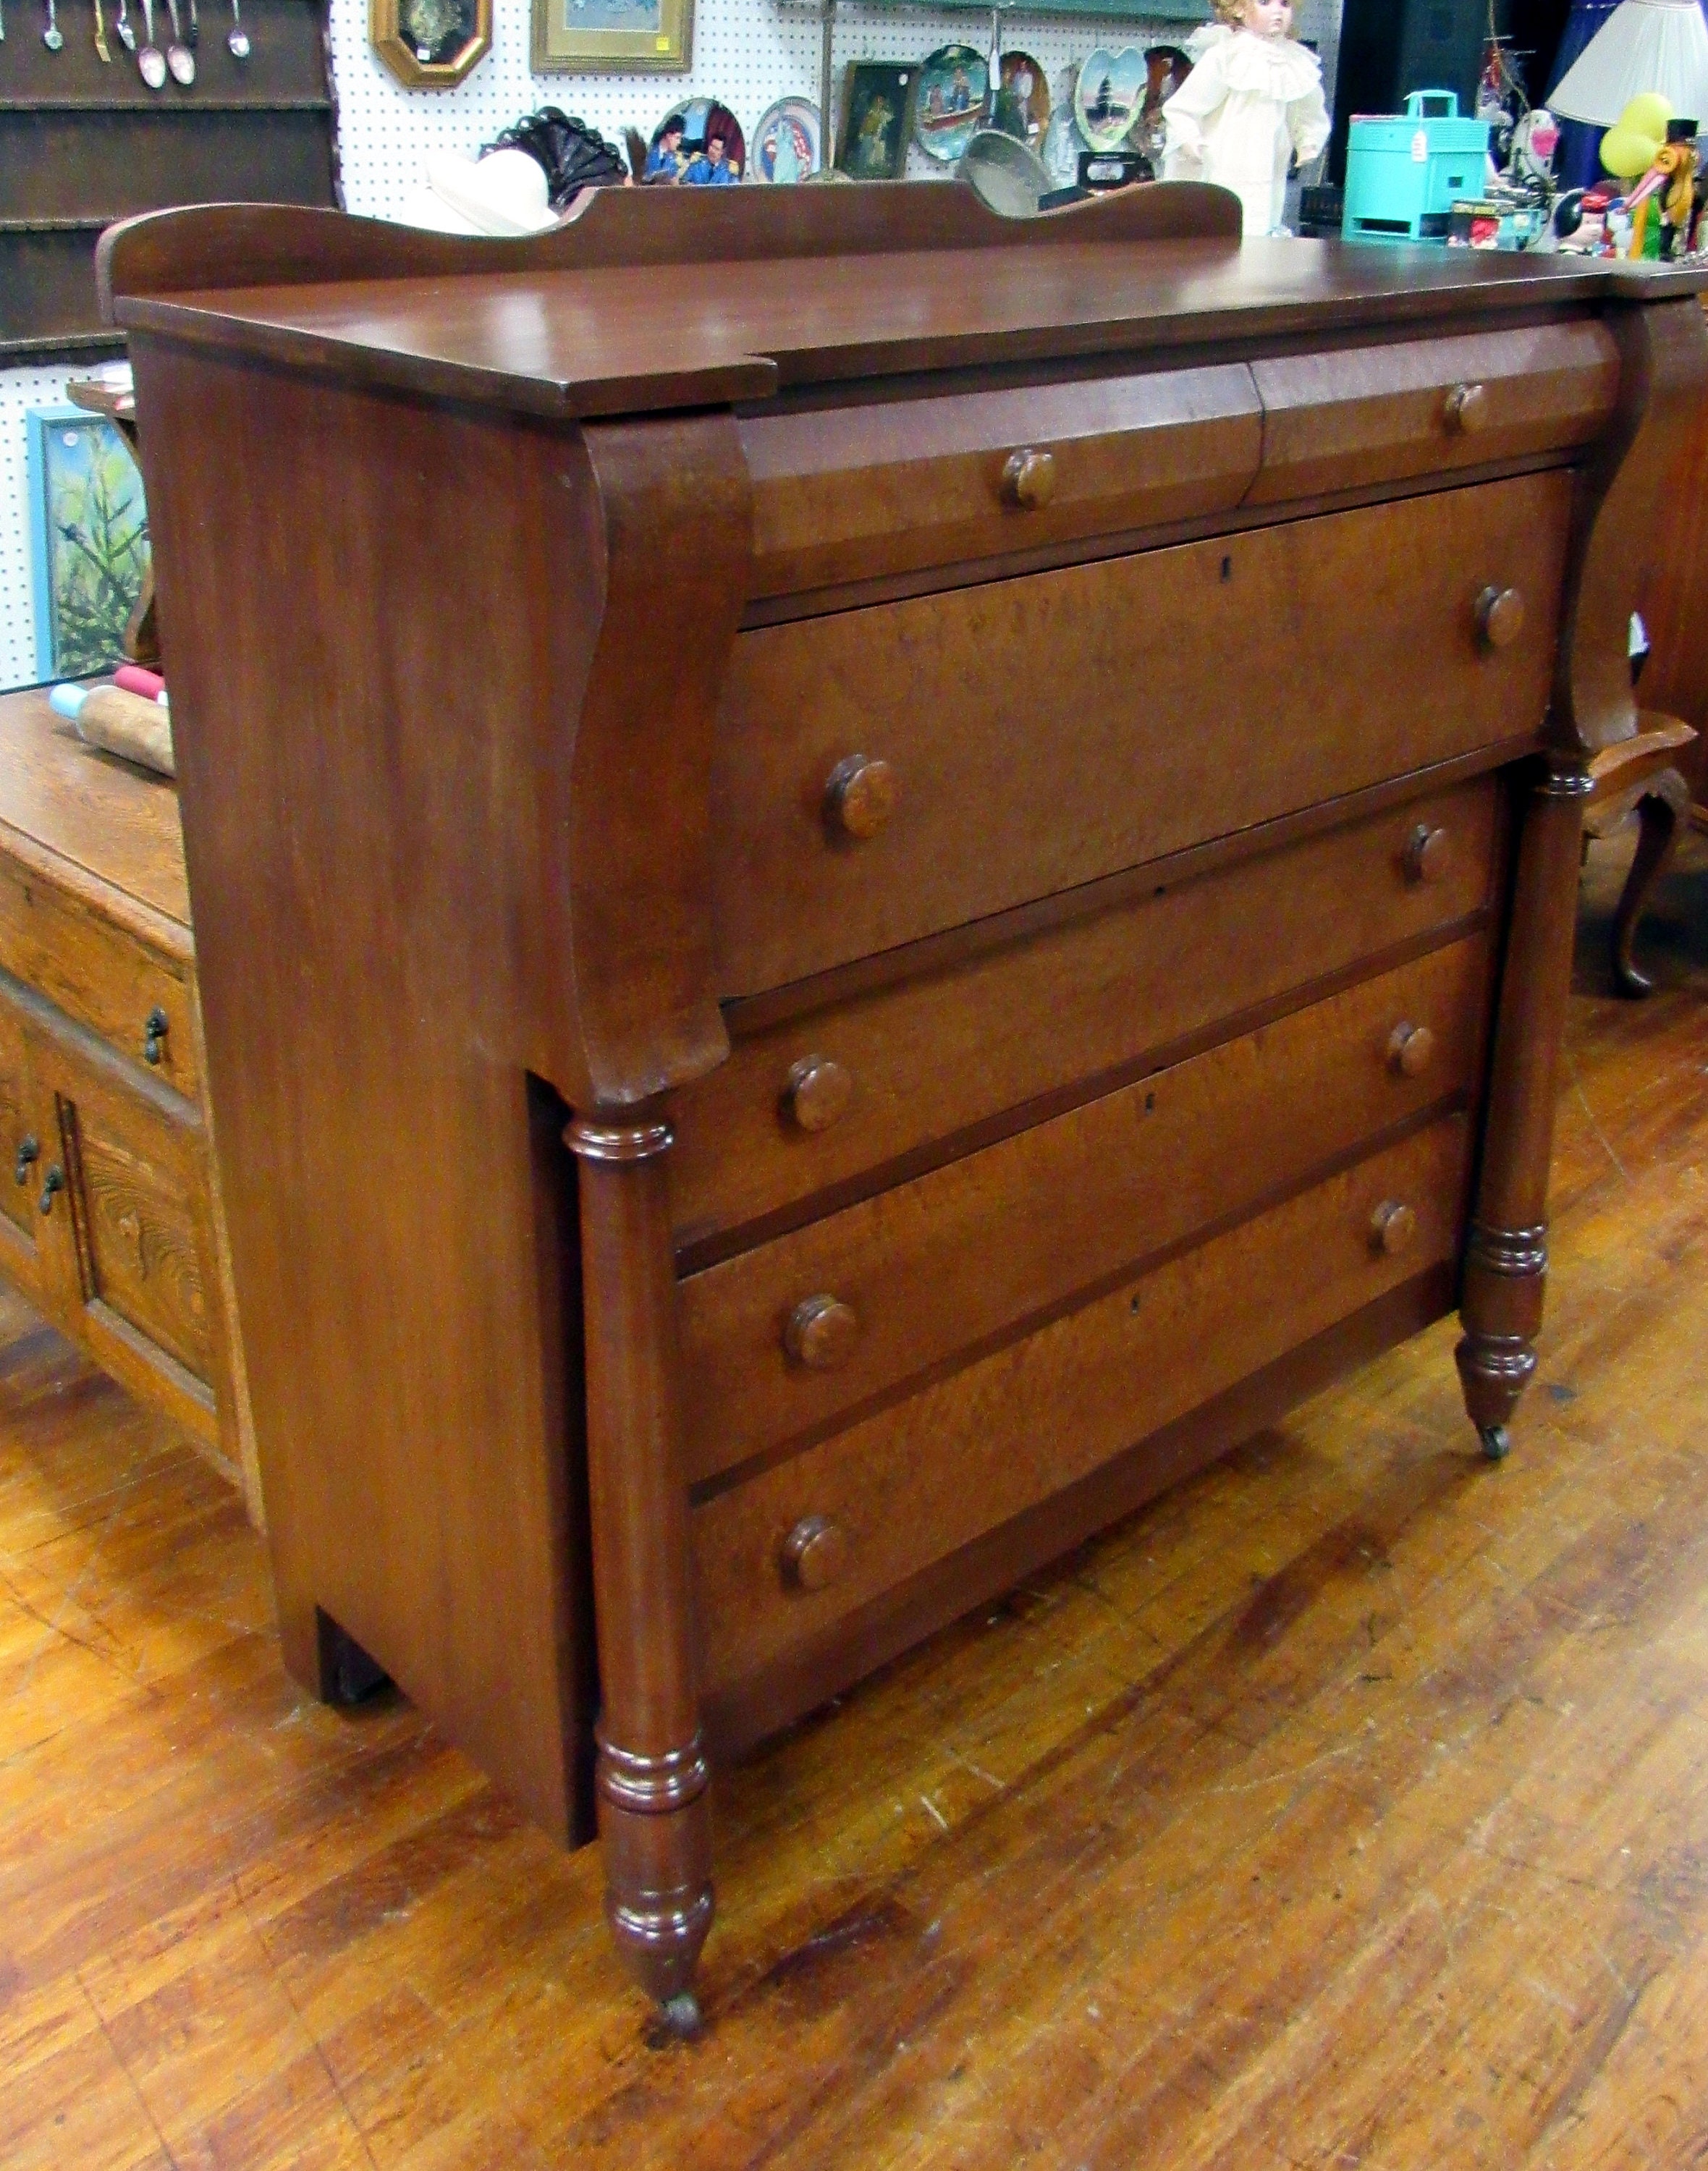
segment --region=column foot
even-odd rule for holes
[[[1507,1428],[1502,1423],[1481,1427],[1479,1430],[1484,1459],[1496,1464],[1505,1460],[1510,1452],[1511,1442]]]

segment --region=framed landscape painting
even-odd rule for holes
[[[536,72],[685,72],[690,67],[693,0],[531,0],[531,66]]]
[[[94,675],[122,662],[125,632],[141,592],[150,559],[142,476],[120,433],[106,418],[70,406],[28,411],[27,478],[30,506],[38,676],[44,680]]]

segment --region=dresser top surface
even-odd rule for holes
[[[1241,243],[1217,228],[1217,190],[1136,190],[1032,222],[997,221],[968,191],[940,185],[789,190],[599,192],[573,223],[523,242],[468,242],[325,214],[279,210],[176,213],[135,222],[104,244],[104,280],[118,322],[191,342],[426,394],[545,415],[589,416],[768,398],[790,388],[893,374],[1149,351],[1593,305],[1614,295],[1688,293],[1705,277],[1553,256],[1266,239]]]
[[[70,725],[51,711],[45,689],[0,694],[0,850],[11,832],[86,875],[188,929],[191,916],[177,795],[172,785],[83,744]]]

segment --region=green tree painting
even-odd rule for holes
[[[38,415],[40,465],[38,479],[38,548],[42,549],[47,576],[46,601],[51,649],[49,676],[73,677],[99,673],[122,660],[122,637],[141,590],[148,560],[148,523],[139,474],[122,438],[105,418],[78,415],[73,420]]]

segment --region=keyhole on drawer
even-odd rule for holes
[[[1230,555],[1224,555],[1221,562],[1221,581],[1225,583],[1231,582],[1233,576],[1233,560]]]
[[[130,1244],[135,1254],[139,1278],[146,1278],[148,1271],[140,1219],[134,1210],[127,1210],[118,1218],[117,1225],[119,1230]]]
[[[1145,1109],[1147,1113],[1154,1111],[1156,1102],[1156,1094],[1152,1091],[1147,1094],[1145,1103]]]

